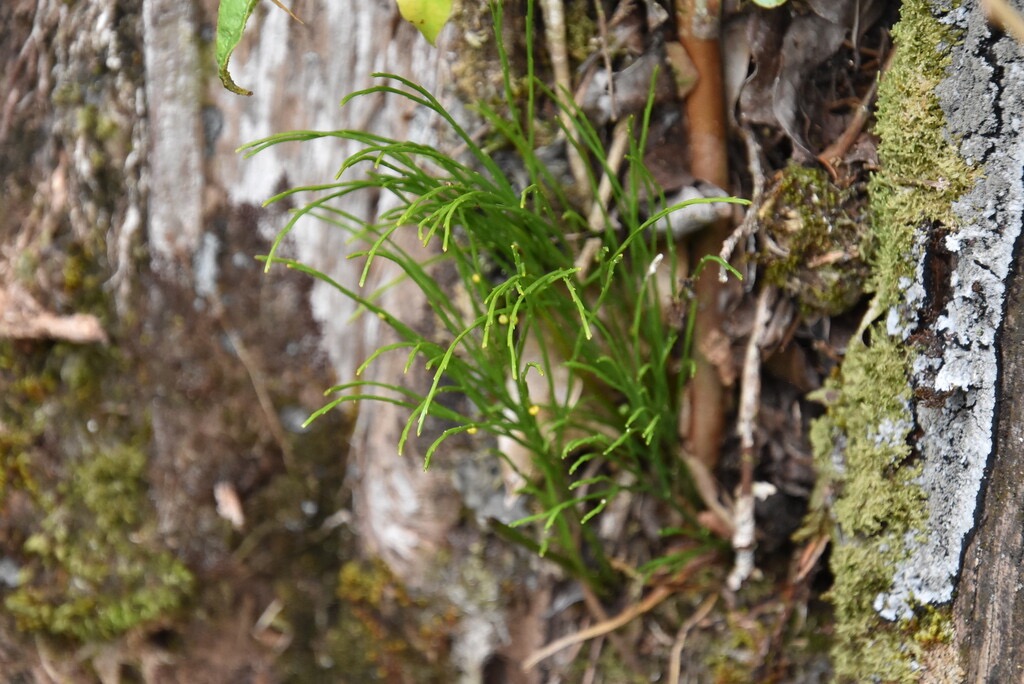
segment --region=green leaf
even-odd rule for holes
[[[237,94],[248,96],[252,96],[252,91],[242,88],[235,83],[228,72],[228,62],[234,50],[240,41],[247,21],[259,0],[221,0],[218,13],[216,40],[216,57],[220,78],[225,88]]]
[[[785,4],[786,0],[753,0],[754,4],[759,6],[763,8],[771,9],[779,7],[784,4]]]
[[[436,37],[450,17],[452,10],[452,0],[396,0],[402,16],[421,32],[431,45],[435,44]]]

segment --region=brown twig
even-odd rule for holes
[[[763,668],[768,661],[771,654],[778,651],[784,637],[786,628],[798,603],[806,601],[809,592],[808,579],[820,560],[831,539],[828,534],[818,536],[799,551],[799,557],[791,580],[783,590],[781,598],[782,606],[772,631],[759,647],[757,669]]]
[[[214,301],[212,314],[224,333],[249,377],[268,428],[281,450],[283,462],[289,471],[294,470],[294,455],[285,430],[270,395],[266,378],[254,356],[250,352],[236,331],[228,325],[224,308],[219,298]]]
[[[628,147],[630,129],[628,120],[620,120],[614,128],[612,141],[607,152],[606,160],[607,168],[599,183],[597,196],[592,203],[588,218],[588,227],[591,233],[601,235],[606,228],[604,220],[608,213],[608,207],[612,192],[612,178],[617,175]],[[585,242],[575,262],[575,266],[580,269],[580,278],[585,277],[602,245],[601,237],[589,237]]]
[[[603,642],[603,638],[598,638],[591,642],[591,645],[587,668],[581,681],[580,684],[595,684],[599,669],[598,662],[600,657],[601,649]]]
[[[522,665],[524,671],[529,671],[540,662],[561,650],[594,638],[608,634],[655,608],[679,589],[680,585],[706,565],[716,556],[712,553],[707,553],[692,560],[668,582],[658,585],[640,602],[625,609],[617,615],[602,622],[557,640],[530,655]]]
[[[830,541],[830,536],[827,534],[822,534],[805,546],[801,552],[794,578],[793,583],[798,584],[804,582],[817,565]]]
[[[286,6],[279,0],[272,0],[273,3],[288,14],[291,18],[300,24],[304,25],[303,20],[296,15],[293,10]]]
[[[523,663],[523,671],[529,671],[543,660],[568,647],[609,633],[627,624],[639,616],[653,609],[674,593],[674,589],[667,585],[658,586],[640,602],[627,608],[613,618],[557,640],[530,655]]]
[[[692,629],[706,618],[718,600],[718,594],[712,594],[705,599],[689,618],[681,626],[671,649],[670,654],[667,684],[678,684],[681,671],[681,655],[687,638]]]
[[[723,505],[720,500],[721,491],[710,471],[703,461],[689,455],[685,451],[680,455],[687,468],[698,494],[709,511],[716,517],[721,528],[731,536],[734,529],[733,514],[731,508]]]
[[[743,219],[723,243],[719,256],[723,261],[729,261],[739,242],[745,239],[756,230],[758,223],[758,212],[753,208],[761,206],[765,187],[765,176],[761,162],[759,145],[752,131],[744,125],[740,130],[747,149],[749,171],[753,182],[752,205],[747,210]],[[724,267],[719,269],[719,283],[728,283],[728,272]]]
[[[878,83],[888,69],[896,51],[895,47],[888,54],[876,78],[856,109],[853,117],[843,133],[816,157],[826,168],[834,180],[839,179],[835,167],[843,158],[857,139],[869,119],[877,92]]]
[[[720,25],[721,6],[718,0],[677,0],[678,32],[680,42],[690,58],[698,74],[697,83],[685,101],[685,112],[688,125],[692,176],[726,189],[729,183],[726,147],[727,130],[721,60]],[[723,286],[709,269],[694,283],[698,305],[695,323],[695,373],[690,385],[690,416],[681,416],[680,425],[687,425],[688,451],[711,470],[718,462],[725,425],[725,390],[717,368],[706,353],[713,336],[721,328],[722,316],[720,302]],[[698,234],[689,252],[697,260],[707,254],[717,254],[730,231],[728,221],[720,221]]]
[[[640,667],[633,650],[628,648],[621,635],[612,632],[607,635],[613,647],[617,651],[623,662],[631,671],[639,671]],[[585,583],[580,583],[585,605],[593,617],[600,623],[606,623],[609,619],[607,613],[594,593]]]
[[[591,232],[603,233],[606,227],[603,220],[608,211],[607,206],[611,198],[613,187],[612,181],[617,175],[629,146],[630,123],[625,119],[619,121],[614,128],[612,141],[607,152],[606,164],[607,168],[599,183],[598,190],[598,196],[594,199],[588,217],[588,226]]]

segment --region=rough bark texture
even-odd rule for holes
[[[994,237],[977,241],[987,243],[987,249],[969,260],[960,252],[958,264],[969,263],[976,277],[960,281],[977,293],[993,275],[1000,286],[988,299],[986,320],[1005,314],[993,343],[978,355],[996,372],[994,414],[988,439],[978,441],[989,447],[972,536],[964,551],[955,611],[956,624],[969,682],[1020,681],[1024,673],[1024,593],[1020,592],[1024,562],[1024,496],[1020,487],[1024,477],[1024,436],[1019,398],[1024,390],[1024,283],[1019,243],[1024,205],[1024,134],[1021,129],[1024,65],[1019,43],[983,25],[980,11],[958,17],[958,23],[966,28],[966,38],[953,63],[961,75],[960,85],[946,88],[946,105],[954,134],[963,135],[962,152],[967,157],[983,161],[986,180],[962,203],[959,213],[976,218]],[[970,83],[987,80],[988,86],[967,102],[963,96]]]
[[[966,682],[1020,681],[1024,673],[1024,594],[1021,589],[1024,560],[1024,497],[1021,486],[1024,476],[1024,433],[1019,399],[1024,389],[1024,282],[1020,244],[1024,198],[1024,138],[1020,124],[1024,91],[1024,62],[1017,42],[985,27],[979,13],[957,17],[968,33],[958,61],[963,86],[949,86],[945,92],[953,131],[963,136],[963,155],[984,161],[986,181],[963,202],[960,213],[980,215],[995,237],[990,243],[999,250],[991,257],[970,259],[981,274],[993,273],[1000,279],[998,296],[989,298],[993,315],[1004,315],[993,345],[985,350],[998,374],[990,436],[978,446],[988,447],[986,467],[975,514],[976,524],[964,552],[954,612],[961,653],[965,655]],[[962,96],[968,83],[987,79],[989,85],[967,103]]]
[[[1000,373],[995,450],[988,469],[979,516],[980,522],[966,551],[955,610],[957,631],[961,639],[961,651],[967,655],[967,682],[1019,682],[1024,676],[1024,640],[1020,628],[1024,621],[1024,593],[1021,589],[1024,550],[1024,488],[1024,410],[1018,398],[1024,395],[1024,311],[1024,257],[1018,252],[1008,287],[1005,318],[999,346]]]
[[[903,615],[901,607],[912,595],[917,602],[950,601],[967,537],[974,525],[983,472],[994,449],[998,378],[997,337],[1002,321],[1007,280],[1009,276],[1014,246],[1021,231],[1021,203],[1023,199],[1021,133],[1013,121],[1019,114],[1024,84],[1017,44],[1010,38],[992,34],[979,7],[967,2],[949,17],[954,28],[964,31],[964,44],[954,49],[948,78],[936,88],[951,138],[968,165],[981,171],[978,182],[953,204],[954,222],[936,232],[933,226],[921,231],[918,282],[907,288],[907,306],[917,309],[910,328],[927,325],[930,342],[916,348],[911,378],[919,396],[926,399],[915,407],[916,421],[923,433],[916,443],[923,459],[922,485],[929,498],[928,540],[914,546],[911,559],[898,575],[894,589],[882,602],[884,615]],[[890,333],[902,330],[889,315]]]
[[[433,123],[401,98],[366,98],[339,109],[341,96],[370,84],[372,71],[394,71],[434,89],[445,52],[432,48],[399,16],[395,3],[331,2],[295,6],[304,26],[269,4],[258,8],[233,62],[236,79],[256,91],[251,99],[229,95],[217,81],[211,55],[216,2],[100,0],[72,3],[4,2],[0,16],[10,35],[0,46],[6,64],[0,137],[5,190],[0,237],[0,289],[34,296],[45,319],[103,325],[86,339],[110,338],[109,347],[38,341],[2,342],[4,411],[0,424],[3,477],[3,597],[19,607],[3,615],[0,672],[13,681],[116,681],[126,675],[152,682],[315,681],[319,676],[396,681],[478,681],[508,622],[501,579],[528,571],[520,559],[482,544],[475,526],[463,525],[451,471],[424,474],[416,440],[401,458],[395,452],[403,416],[371,404],[357,416],[335,412],[306,430],[300,426],[330,385],[352,378],[356,367],[383,340],[374,316],[353,320],[354,305],[327,287],[280,267],[266,276],[253,256],[264,253],[286,220],[285,207],[260,208],[262,201],[286,187],[328,181],[354,148],[334,142],[279,147],[247,161],[234,152],[244,142],[291,129],[351,128],[429,140]],[[298,225],[282,250],[354,288],[361,266],[346,259],[351,248],[342,232],[311,222]],[[113,517],[96,499],[108,484],[123,510],[137,510],[122,530],[103,527]],[[376,216],[378,198],[363,193],[339,207],[368,221]],[[141,554],[129,578],[103,569],[127,548]],[[50,647],[50,634],[98,641],[74,655]],[[416,320],[418,303],[395,287],[387,296]],[[539,617],[528,600],[512,610],[531,626]],[[105,466],[100,485],[82,479],[92,463]],[[390,568],[360,561],[360,548],[388,560]],[[387,283],[395,274],[377,267],[374,282]],[[234,492],[245,518],[228,515]],[[99,548],[76,549],[74,538],[91,539]],[[42,635],[38,642],[17,636],[20,629]],[[507,681],[525,681],[515,667]],[[479,489],[471,472],[464,488]],[[29,537],[42,551],[26,551]],[[203,610],[182,615],[186,604]]]

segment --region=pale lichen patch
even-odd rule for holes
[[[910,377],[919,399],[915,410],[918,429],[914,442],[922,464],[920,483],[928,502],[927,534],[910,542],[911,557],[897,569],[893,589],[882,597],[880,612],[885,617],[906,616],[915,605],[949,603],[959,577],[965,544],[975,526],[984,477],[994,450],[1000,368],[998,356],[1006,306],[1006,289],[1024,212],[1024,139],[1019,122],[1024,110],[1024,64],[1017,42],[992,30],[976,3],[966,3],[943,18],[961,37],[951,48],[951,67],[935,89],[948,141],[975,171],[963,175],[962,190],[949,207],[953,217],[941,226],[930,226],[923,254],[925,301],[907,309],[907,321],[916,322],[921,340]]]

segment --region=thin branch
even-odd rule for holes
[[[667,684],[679,684],[679,679],[681,672],[681,655],[687,638],[692,629],[708,616],[718,599],[718,594],[712,594],[705,599],[689,618],[683,624],[678,631],[675,641],[670,651],[669,667],[668,671]]]
[[[540,662],[563,649],[596,637],[605,635],[627,624],[639,616],[653,609],[678,590],[680,584],[702,568],[714,557],[714,553],[708,553],[693,559],[670,581],[656,587],[639,603],[627,608],[614,617],[593,626],[557,640],[545,647],[536,651],[525,660],[522,667],[524,671],[529,671]]]
[[[556,94],[560,98],[570,98],[573,93],[570,74],[570,64],[568,54],[563,0],[540,0],[545,26],[545,35],[554,73]],[[567,156],[571,172],[579,193],[587,194],[589,186],[586,165],[572,139],[567,146]],[[569,110],[565,107],[559,107],[559,116],[567,135],[571,135],[574,127]]]
[[[724,506],[720,500],[721,491],[712,474],[705,464],[684,451],[680,456],[685,464],[698,494],[709,511],[719,520],[721,528],[731,536],[734,529],[733,513],[730,506]]]
[[[640,671],[640,665],[633,650],[628,647],[621,635],[609,632],[608,637],[613,647],[618,653],[624,665],[632,671]],[[592,615],[600,623],[608,622],[609,617],[591,588],[584,583],[580,584],[585,604]]]
[[[893,48],[886,57],[876,78],[859,104],[849,124],[842,134],[820,154],[817,158],[828,170],[834,181],[839,176],[834,168],[843,158],[857,139],[869,119],[876,95],[879,81],[887,71],[897,50]]]
[[[271,0],[275,5],[284,11],[294,20],[300,24],[304,25],[303,20],[294,13],[290,8],[285,5],[279,0]]]
[[[294,470],[294,455],[285,430],[271,398],[265,376],[258,363],[240,337],[227,323],[224,307],[220,299],[216,298],[213,303],[213,316],[220,326],[247,373],[249,377],[268,428],[281,450],[284,463],[288,470]]]
[[[755,429],[760,401],[761,389],[760,367],[761,363],[761,348],[764,342],[776,293],[775,288],[766,286],[759,294],[753,327],[746,349],[742,378],[738,422],[738,429],[741,445],[741,470],[740,491],[734,511],[734,529],[732,541],[736,556],[734,567],[727,580],[729,590],[736,591],[754,570],[755,530],[753,476],[756,462],[755,443]]]
[[[745,126],[740,129],[747,151],[749,172],[753,181],[753,189],[750,206],[741,222],[723,243],[719,256],[723,261],[728,262],[740,241],[745,239],[756,230],[758,223],[758,209],[762,204],[762,199],[764,195],[765,177],[760,158],[759,146],[752,132]],[[723,266],[719,271],[719,283],[728,283],[728,272]]]
[[[599,184],[598,195],[593,201],[588,217],[588,225],[590,232],[599,235],[605,231],[604,218],[608,212],[608,205],[612,192],[612,176],[617,174],[628,149],[629,135],[629,124],[627,120],[620,120],[616,125],[613,132],[613,138],[606,157],[607,169]],[[579,278],[585,277],[588,272],[602,245],[601,237],[589,237],[585,241],[579,255],[574,262],[579,271]]]
[[[608,211],[608,206],[613,190],[612,178],[617,175],[628,148],[630,128],[628,120],[624,119],[618,122],[614,128],[612,141],[607,152],[607,170],[602,177],[598,189],[598,195],[592,204],[588,219],[588,226],[591,231],[597,233],[603,233],[606,227],[603,221],[603,217]]]
[[[658,586],[640,602],[624,610],[613,618],[557,640],[530,655],[523,663],[523,671],[529,671],[543,660],[568,647],[609,633],[627,624],[639,616],[653,609],[674,593],[675,589],[667,585]]]
[[[728,162],[726,150],[727,128],[720,38],[721,7],[718,0],[676,0],[679,40],[697,70],[698,80],[685,102],[685,113],[688,124],[691,170],[693,176],[722,188],[729,186]],[[724,287],[709,270],[696,280],[695,289],[698,304],[695,325],[695,372],[690,385],[689,415],[680,415],[680,425],[688,427],[686,437],[690,453],[712,470],[718,462],[725,426],[725,389],[717,367],[708,357],[708,348],[720,330],[722,321],[721,300]],[[693,258],[699,259],[708,254],[718,254],[730,232],[729,221],[723,220],[697,234],[690,251]]]

